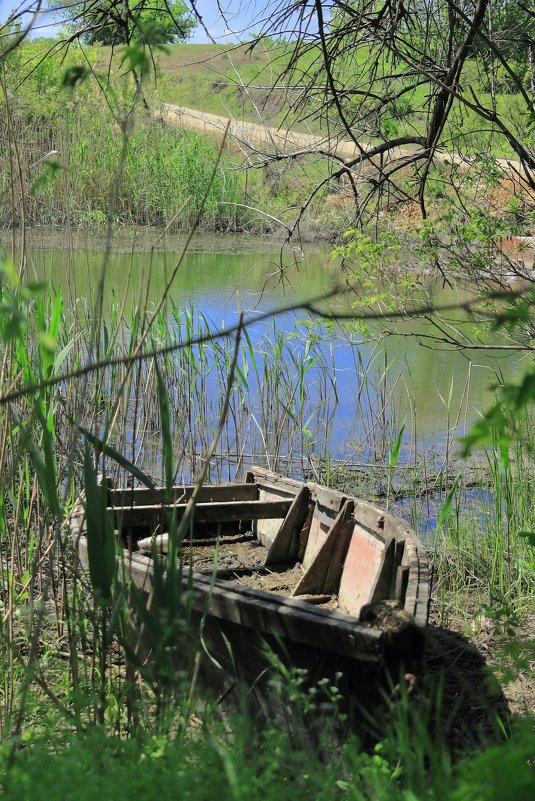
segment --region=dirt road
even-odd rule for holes
[[[362,142],[357,146],[352,141],[327,136],[323,137],[234,119],[163,102],[160,106],[160,115],[170,124],[185,129],[198,131],[214,135],[223,135],[228,124],[230,137],[246,153],[258,151],[263,155],[292,154],[298,156],[310,153],[345,161],[357,159],[363,150],[370,146],[369,142]],[[509,177],[516,178],[524,174],[524,169],[519,161],[501,158],[496,162]],[[457,154],[435,151],[434,160],[438,162],[470,166],[470,158]],[[390,149],[384,159],[390,163],[399,160],[406,159],[415,154],[416,148],[397,148]],[[379,157],[375,157],[372,162],[379,167]],[[364,162],[363,167],[369,166],[369,162]]]

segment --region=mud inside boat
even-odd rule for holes
[[[218,579],[244,587],[271,592],[291,597],[304,574],[302,566],[299,562],[289,566],[285,564],[266,566],[269,548],[262,544],[252,530],[241,532],[234,529],[227,533],[205,531],[206,536],[201,539],[191,537],[180,552],[185,563],[201,574],[216,575]],[[307,593],[296,597],[307,602],[327,608],[337,609],[337,597],[335,593],[327,594],[315,594]],[[137,550],[150,554],[158,536],[157,530],[153,535],[144,536],[137,541]],[[121,540],[126,547],[129,537],[129,529],[123,526],[120,532]],[[138,534],[148,535],[149,527],[136,530]]]

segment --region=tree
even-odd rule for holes
[[[129,43],[136,38],[143,40],[147,38],[154,44],[163,44],[186,40],[190,35],[197,22],[182,0],[72,0],[68,3],[49,0],[49,4],[66,23],[71,34],[88,42],[112,46]]]
[[[526,78],[534,46],[535,10],[522,0],[315,0],[301,0],[283,8],[266,23],[266,34],[293,29],[291,56],[284,74],[289,84],[300,87],[294,103],[303,120],[322,119],[331,143],[341,137],[354,141],[355,157],[343,158],[330,146],[333,173],[326,181],[345,176],[354,189],[360,217],[368,210],[378,211],[378,202],[399,203],[418,201],[423,218],[427,215],[427,193],[429,178],[436,169],[449,170],[448,180],[455,190],[463,183],[467,167],[480,155],[484,178],[489,174],[487,164],[498,151],[511,155],[509,171],[532,194],[535,190],[534,103]],[[514,114],[510,103],[499,103],[495,91],[488,97],[492,75],[500,74],[508,92],[516,95]],[[516,14],[516,22],[512,33],[507,30]]]

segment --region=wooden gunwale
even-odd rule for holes
[[[261,634],[283,638],[307,645],[317,647],[320,641],[323,650],[341,654],[361,661],[377,663],[381,661],[383,632],[361,622],[355,617],[322,609],[301,600],[245,587],[236,588],[227,582],[192,570],[183,577],[183,588],[186,592],[193,586],[193,608],[200,612],[250,628]],[[125,548],[119,558],[124,560],[126,571],[139,589],[149,594],[152,586],[153,561],[151,557],[136,552],[129,554]],[[78,552],[83,563],[87,562],[87,539],[82,535],[78,542]]]
[[[145,487],[131,488],[113,488],[108,490],[110,505],[118,507],[146,506],[161,504],[165,501],[169,503],[186,503],[190,498],[195,488],[194,485],[174,486],[169,493],[162,489],[151,490]],[[250,501],[258,499],[258,492],[257,487],[250,483],[234,483],[215,485],[208,485],[201,487],[197,497],[199,502],[203,503],[233,501]]]

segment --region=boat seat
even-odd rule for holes
[[[251,500],[243,501],[236,501],[209,503],[197,503],[194,508],[194,520],[198,523],[211,523],[266,519],[276,519],[285,518],[291,505],[291,500]],[[145,506],[125,507],[112,509],[114,516],[123,529],[132,526],[149,525],[154,522],[158,523],[163,517],[167,522],[173,513],[176,513],[177,521],[181,521],[187,506],[184,502],[176,504],[160,504]]]

